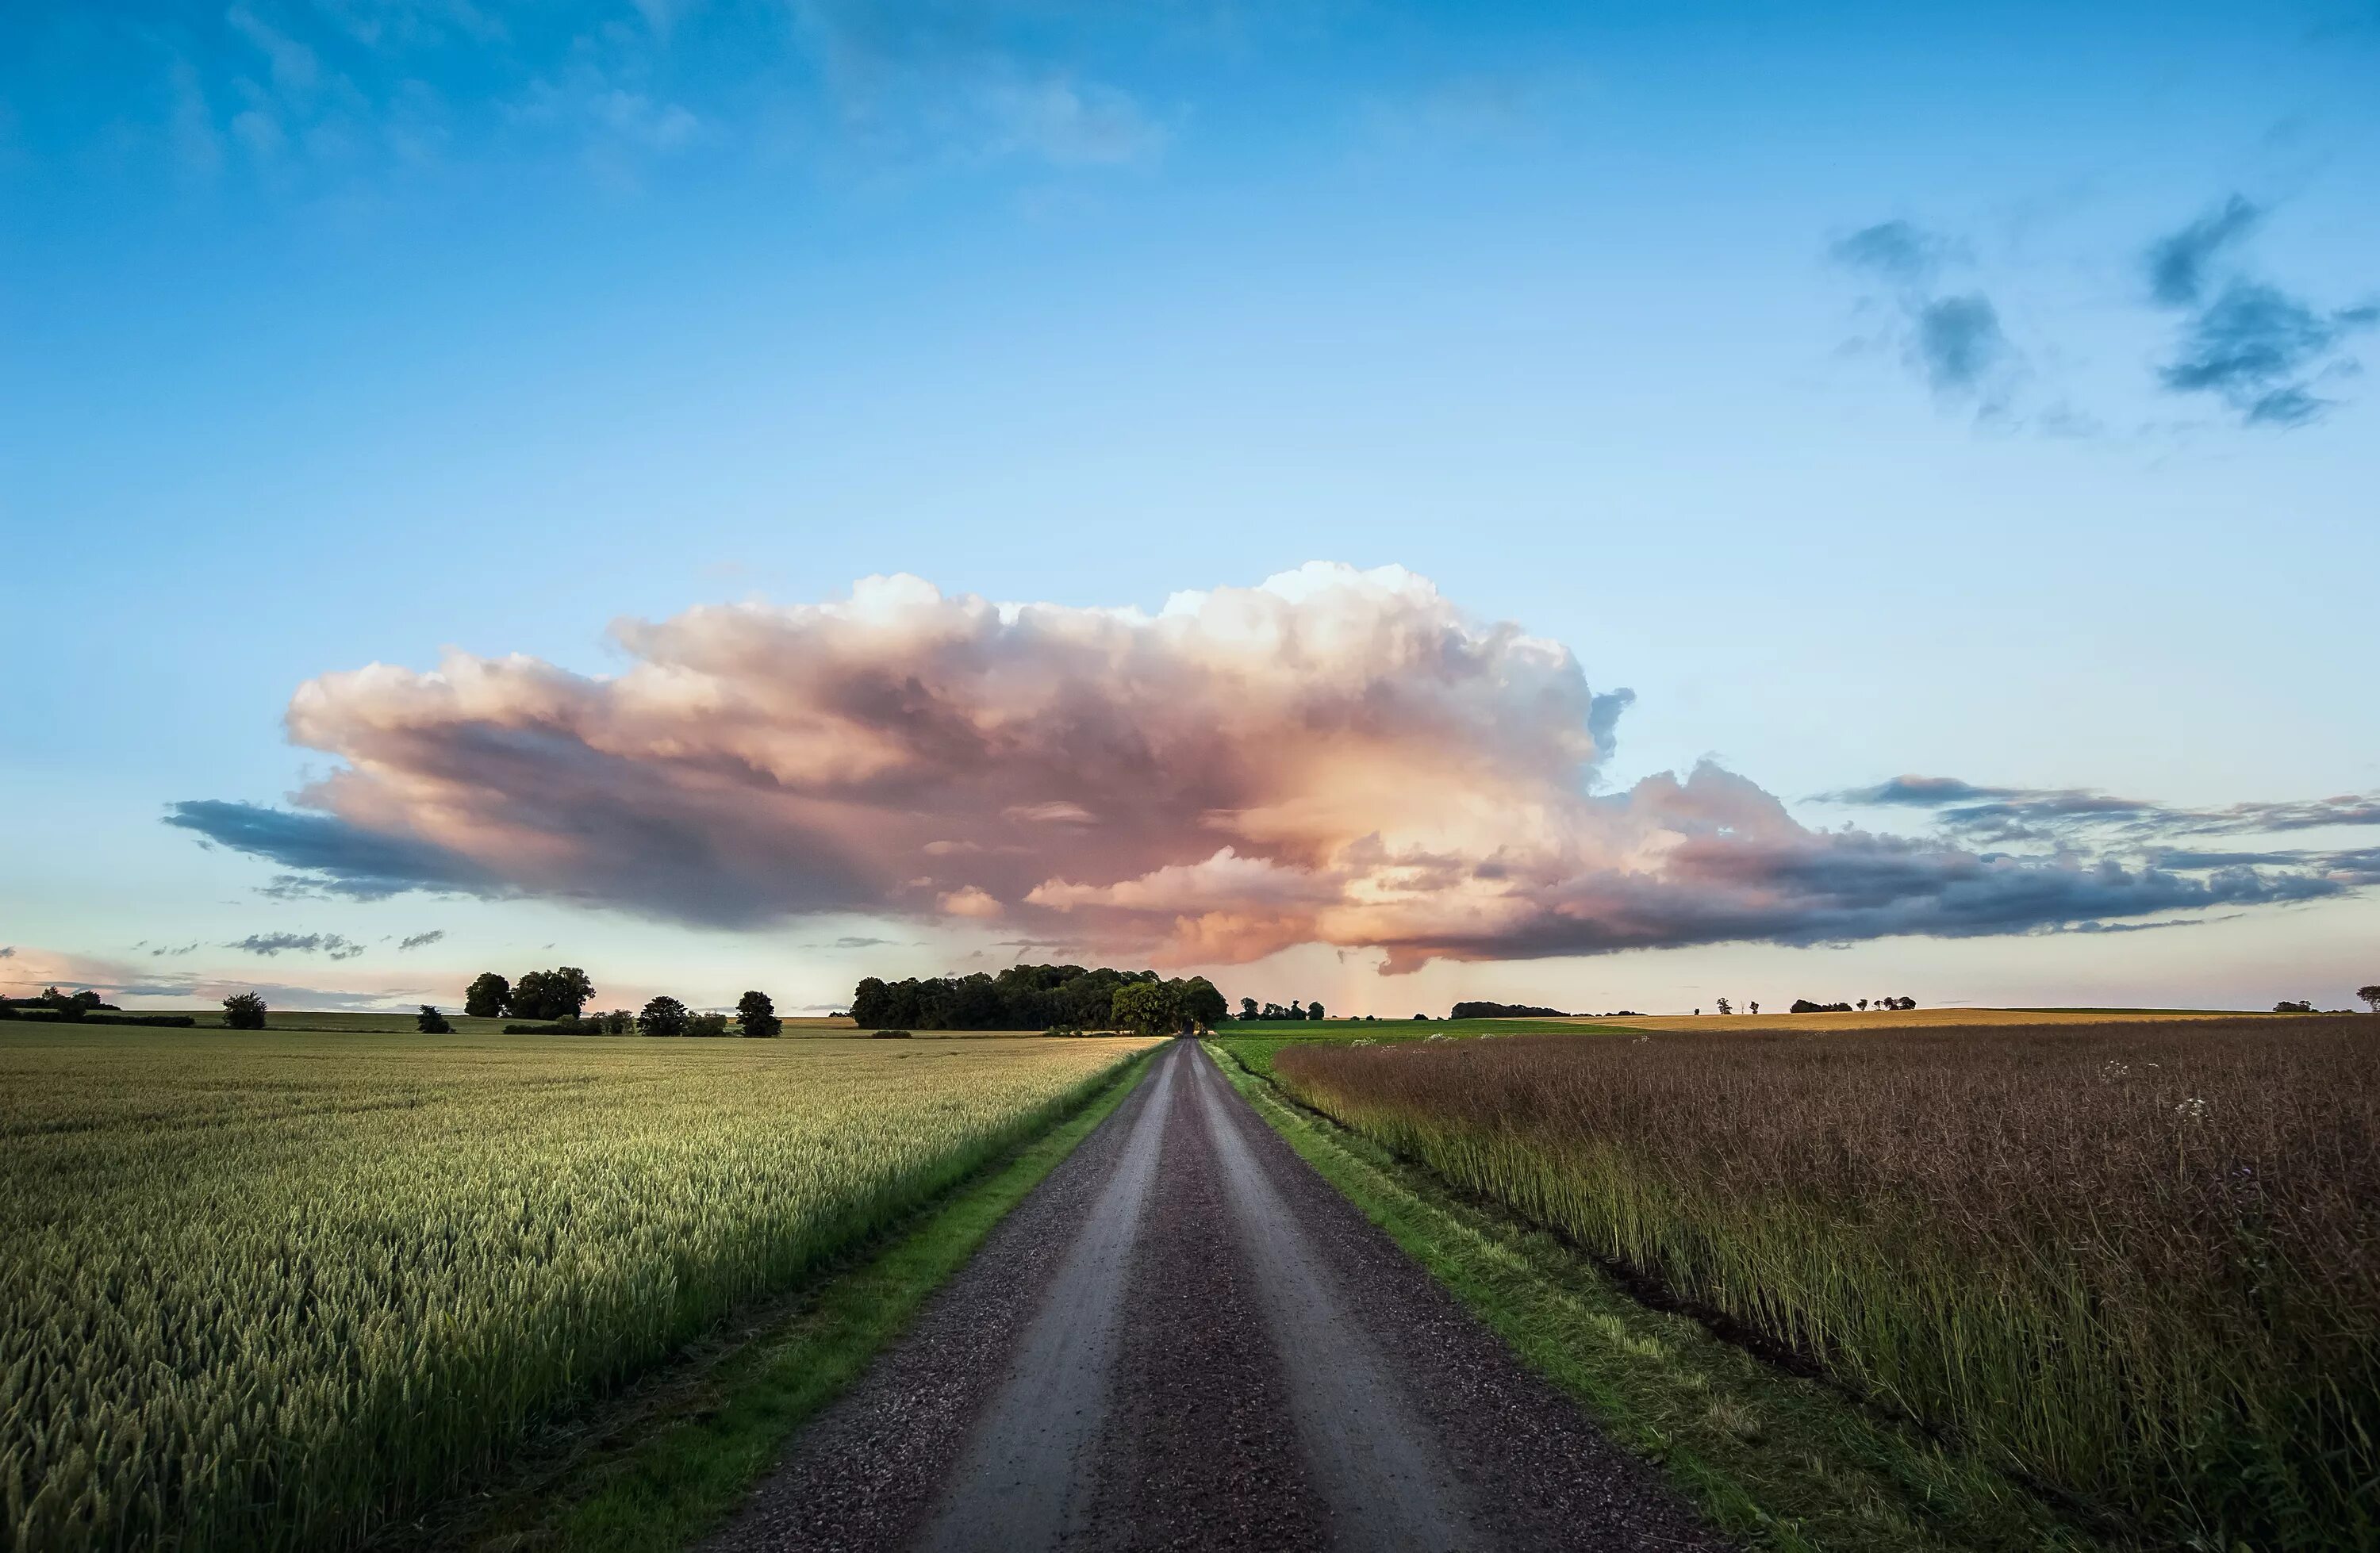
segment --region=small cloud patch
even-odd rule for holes
[[[1900,219],[1864,227],[1831,244],[1827,255],[1837,267],[1867,285],[1884,286],[1895,321],[1893,329],[1904,363],[1943,406],[1969,409],[1980,419],[2002,418],[2025,363],[2005,330],[1997,305],[1980,290],[1949,291],[1941,283],[1945,270],[1966,261],[1966,249],[1956,240]]]
[[[2169,394],[2211,395],[2225,404],[2244,426],[2286,429],[2303,426],[2322,419],[2338,403],[2320,390],[2357,373],[2361,364],[2344,349],[2351,335],[2380,322],[2380,305],[2325,309],[2254,273],[2240,251],[2266,217],[2265,209],[2235,193],[2222,206],[2149,245],[2143,261],[2149,300],[2180,318],[2172,355],[2157,370],[2158,382]]]
[[[275,932],[265,934],[252,934],[242,940],[227,943],[224,947],[269,957],[285,952],[322,954],[333,960],[344,960],[361,955],[364,946],[335,933],[310,933]]]

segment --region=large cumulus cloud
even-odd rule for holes
[[[1044,940],[1175,963],[1238,962],[1304,942],[1384,949],[1396,970],[1433,958],[1527,957],[1740,940],[1811,942],[1902,933],[1999,933],[2330,892],[2339,881],[2289,867],[2169,868],[2105,856],[1988,855],[1947,840],[1808,829],[1752,782],[1711,765],[1605,793],[1597,785],[1628,692],[1595,693],[1572,652],[1512,625],[1475,622],[1412,573],[1314,564],[1251,588],[1178,594],[1157,614],[949,597],[914,577],[868,578],[844,601],[795,607],[723,606],[613,627],[636,664],[616,678],[582,677],[533,659],[451,655],[430,673],[376,664],[307,683],[288,709],[291,737],[342,762],[286,809],[208,800],[177,806],[168,821],[277,863],[324,888],[374,895],[407,887],[563,898],[697,922],[744,925],[808,913],[863,912],[1026,929]]]

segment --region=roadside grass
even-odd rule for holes
[[[1621,1023],[1501,1019],[1457,1021],[1330,1020],[1303,1023],[1289,1021],[1232,1021],[1216,1025],[1208,1038],[1226,1048],[1244,1064],[1264,1078],[1270,1079],[1272,1058],[1281,1049],[1303,1045],[1462,1040],[1507,1036],[1632,1037],[1638,1032]]]
[[[1137,1056],[1073,1114],[1006,1158],[844,1257],[794,1301],[739,1321],[734,1333],[598,1418],[533,1446],[509,1486],[455,1506],[374,1545],[396,1553],[417,1548],[470,1548],[481,1553],[636,1553],[688,1546],[724,1521],[778,1461],[793,1434],[841,1393],[886,1343],[904,1330],[926,1299],[966,1262],[998,1223],[1131,1094],[1150,1069],[1155,1051]]]
[[[1460,1037],[1486,1034],[1551,1034],[1594,1026],[1605,1022],[1567,1017],[1560,1019],[1497,1018],[1443,1020],[1334,1018],[1318,1021],[1225,1020],[1213,1026],[1213,1035],[1223,1037],[1253,1037],[1283,1040],[1354,1038],[1367,1036],[1378,1039],[1426,1037],[1431,1034]]]
[[[1500,1207],[1456,1192],[1439,1177],[1293,1102],[1241,1060],[1233,1042],[1216,1042],[1226,1075],[1293,1148],[1506,1341],[1523,1360],[1586,1408],[1619,1444],[1658,1463],[1685,1497],[1729,1535],[1781,1553],[1968,1553],[2019,1549],[2060,1553],[2138,1547],[1940,1439],[1823,1381],[1790,1374],[1687,1316],[1644,1304],[1591,1259]]]

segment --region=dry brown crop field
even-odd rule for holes
[[[18,1025],[0,1034],[0,1547],[35,1548],[343,1547],[498,1464],[528,1429],[659,1364],[746,1303],[795,1289],[822,1258],[907,1212],[1051,1119],[1147,1040],[795,1041],[205,1032]]]
[[[1848,1013],[1675,1015],[1639,1015],[1610,1018],[1578,1016],[1558,1022],[1577,1026],[1622,1027],[1650,1031],[1689,1031],[1701,1034],[1864,1032],[1897,1033],[1915,1029],[2041,1028],[2116,1025],[2167,1025],[2211,1020],[2268,1020],[2286,1016],[2229,1011],[2060,1009],[2057,1010],[1941,1008],[1909,1011],[1876,1010]]]
[[[1272,1071],[1292,1095],[1390,1148],[1816,1362],[1837,1377],[2151,1537],[2228,1550],[2380,1547],[2380,1019],[2265,1017],[1951,1025],[1880,1034],[1663,1033],[1282,1047]]]

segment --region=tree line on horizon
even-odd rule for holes
[[[1045,1029],[1059,1033],[1123,1028],[1151,1035],[1210,1028],[1229,1013],[1223,996],[1203,977],[1168,980],[1153,970],[1133,971],[1075,965],[1018,964],[998,973],[887,981],[871,976],[856,986],[849,1012],[857,1025],[910,1029]]]
[[[465,994],[465,1012],[468,1016],[486,1018],[509,1016],[520,1020],[546,1021],[579,1017],[594,995],[594,985],[582,968],[565,965],[549,971],[530,971],[513,981],[493,971],[482,973],[470,983]]]
[[[495,972],[481,973],[466,989],[465,1014],[483,1018],[506,1017],[527,1023],[505,1025],[506,1033],[627,1035],[662,1037],[725,1036],[731,1032],[728,1014],[695,1011],[677,999],[664,995],[650,999],[640,1011],[584,1012],[596,989],[584,969],[567,965],[546,971],[531,971],[512,981]],[[782,1035],[783,1024],[769,995],[754,989],[741,994],[735,1019],[735,1033],[750,1037],[774,1037]],[[452,1026],[433,1005],[421,1006],[418,1025],[422,1033],[450,1033]]]

